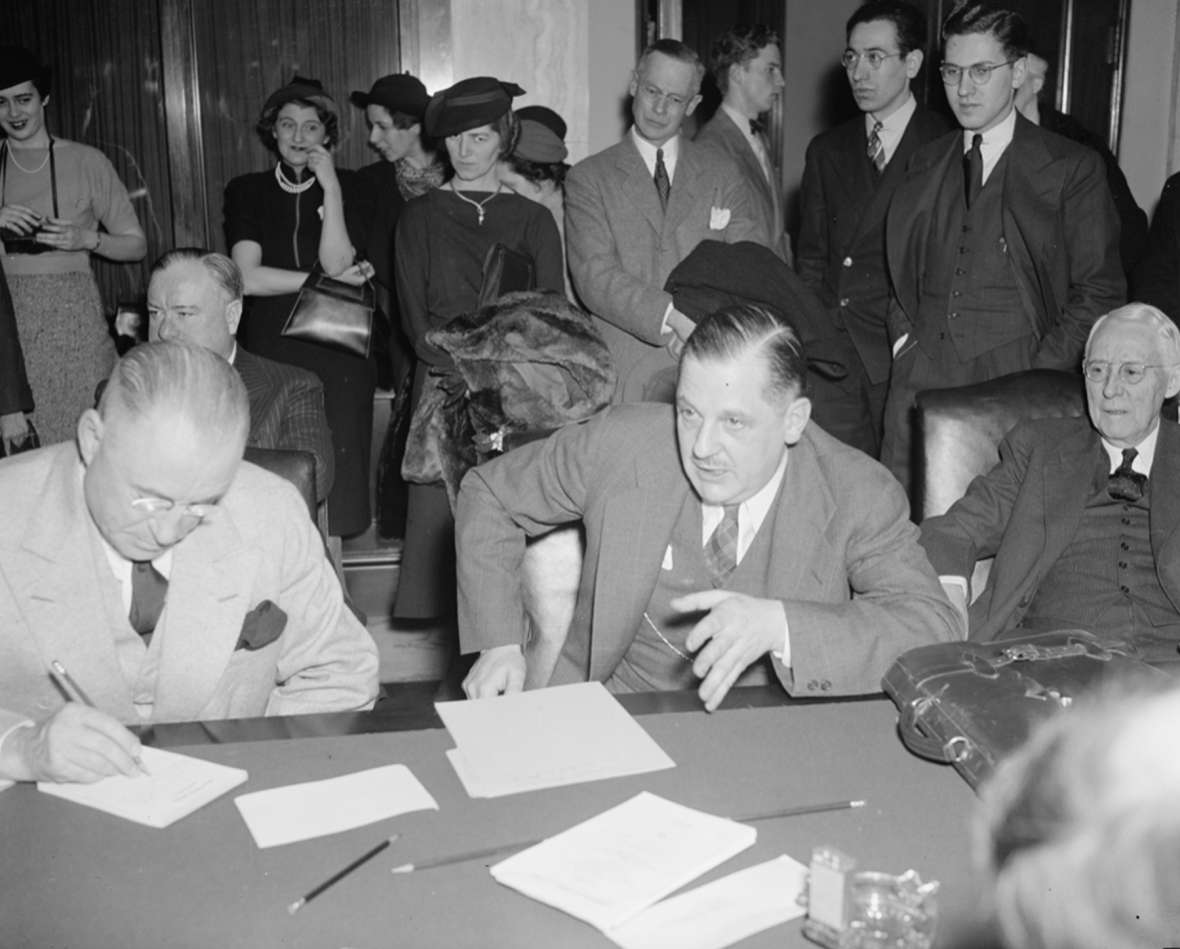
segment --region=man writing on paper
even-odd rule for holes
[[[726,308],[704,319],[690,336],[681,358],[675,405],[619,406],[471,471],[462,485],[457,512],[460,638],[464,652],[482,651],[463,686],[470,697],[520,690],[528,672],[531,683],[600,680],[616,691],[669,690],[697,686],[707,709],[714,710],[732,685],[765,683],[775,675],[793,695],[812,696],[879,691],[879,679],[895,657],[910,647],[963,636],[962,623],[918,546],[903,490],[881,465],[810,424],[810,403],[803,391],[806,359],[792,326],[762,306],[744,305]],[[578,518],[585,523],[587,545],[575,617],[552,670],[527,669],[523,645],[526,620],[517,577],[526,539]],[[531,649],[530,662],[547,662],[543,650]]]
[[[323,543],[293,486],[241,460],[250,420],[245,388],[228,361],[199,346],[161,341],[136,347],[117,364],[97,408],[81,414],[76,443],[63,443],[0,462],[0,704],[0,779],[86,781],[117,773],[134,774],[138,741],[123,724],[362,709],[371,705],[377,692],[377,651],[367,632],[343,605],[339,583],[324,554]],[[63,664],[73,681],[62,681],[49,673],[54,660]]]
[[[1180,641],[1180,558],[1176,557],[1175,534],[1180,525],[1180,498],[1175,487],[1180,471],[1180,427],[1159,416],[1164,399],[1180,392],[1180,332],[1162,312],[1137,302],[1115,310],[1094,323],[1083,362],[1089,418],[1041,419],[1013,428],[1000,447],[1000,461],[990,473],[974,480],[965,495],[946,514],[923,522],[920,540],[952,596],[965,607],[967,582],[977,559],[995,557],[986,588],[970,606],[970,637],[977,640],[1008,638],[1024,631],[1082,628],[1115,640],[1162,639]]]

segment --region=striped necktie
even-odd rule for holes
[[[879,175],[886,165],[884,146],[879,134],[883,127],[883,122],[875,121],[867,143],[867,154]]]
[[[704,559],[713,581],[714,586],[721,586],[737,566],[738,527],[738,513],[740,505],[724,505],[722,519],[706,543],[703,550]]]

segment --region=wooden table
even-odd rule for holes
[[[428,857],[547,836],[646,790],[729,817],[813,802],[866,798],[867,808],[758,822],[758,843],[702,879],[711,879],[784,853],[806,862],[816,844],[832,844],[859,858],[862,867],[899,872],[912,866],[926,878],[940,879],[943,936],[969,917],[976,898],[969,878],[966,824],[974,798],[966,784],[949,769],[913,758],[896,739],[894,707],[884,699],[816,704],[792,703],[772,689],[736,690],[724,710],[708,716],[692,695],[632,696],[624,701],[678,765],[666,771],[490,800],[469,800],[442,752],[453,744],[427,708],[416,717],[380,709],[366,715],[329,715],[156,727],[154,741],[250,771],[241,793],[393,763],[407,764],[440,803],[440,811],[414,813],[337,835],[266,850],[256,848],[229,794],[166,830],[150,829],[59,800],[21,784],[0,794],[0,838],[5,849],[0,874],[0,947],[103,949],[337,947],[602,947],[614,945],[593,928],[495,883],[484,860],[394,877],[390,867]],[[392,832],[402,835],[394,846],[291,918],[285,906]],[[742,942],[747,947],[807,947],[797,920]]]

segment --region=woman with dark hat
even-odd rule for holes
[[[424,86],[419,79],[407,73],[384,76],[375,82],[368,93],[353,91],[349,100],[364,111],[369,132],[368,144],[386,161],[394,166],[399,193],[407,201],[444,184],[446,168],[437,155],[432,141],[423,137],[422,128],[426,108],[430,98]]]
[[[354,173],[336,170],[331,150],[338,140],[338,108],[317,80],[297,76],[266,100],[256,127],[260,138],[279,158],[272,170],[240,176],[230,181],[225,191],[225,231],[232,258],[242,271],[247,302],[237,340],[252,353],[311,370],[323,383],[326,413],[334,443],[334,478],[328,496],[329,533],[347,537],[368,529],[371,517],[368,474],[375,375],[373,361],[316,343],[284,337],[280,334],[307,274],[318,264],[325,274],[358,285],[372,276],[373,268],[357,252],[368,231],[371,205]]]
[[[79,414],[92,403],[94,384],[111,371],[116,354],[104,316],[101,298],[90,267],[91,253],[113,261],[138,261],[146,253],[146,242],[127,192],[107,158],[94,147],[52,136],[44,123],[50,87],[50,70],[22,47],[0,46],[0,189],[0,239],[4,246],[3,267],[11,293],[15,320],[36,405],[38,427],[44,444],[73,439]],[[15,439],[21,421],[8,412],[2,423],[6,439]]]
[[[425,114],[426,134],[444,141],[455,176],[444,186],[408,202],[397,227],[396,280],[403,326],[418,358],[411,403],[416,404],[431,367],[448,367],[449,358],[426,340],[426,332],[476,308],[481,286],[483,261],[496,242],[533,257],[537,289],[564,292],[562,249],[554,219],[544,208],[505,189],[498,180],[497,164],[514,146],[517,130],[511,107],[513,97],[524,93],[518,86],[486,76],[461,81],[432,98]],[[440,484],[411,484],[405,542],[394,613],[401,618],[451,617],[455,608],[453,523],[445,488]]]

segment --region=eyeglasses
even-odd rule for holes
[[[881,50],[873,49],[861,53],[848,49],[843,54],[840,61],[845,70],[854,70],[863,58],[872,70],[878,70],[888,58],[903,57],[907,54],[901,52],[887,53]]]
[[[1086,361],[1083,365],[1083,373],[1088,382],[1105,384],[1113,370],[1117,370],[1117,377],[1120,382],[1128,386],[1134,386],[1143,381],[1149,369],[1167,369],[1174,366],[1167,364],[1122,363],[1115,366],[1107,361]]]
[[[148,515],[153,517],[173,511],[177,507],[176,502],[167,499],[156,497],[140,497],[131,501],[131,506]],[[213,513],[217,505],[213,503],[181,505],[183,515],[199,520],[203,520]]]
[[[939,65],[939,72],[945,85],[952,86],[957,86],[960,82],[963,73],[966,72],[974,85],[981,86],[989,82],[994,70],[1013,64],[1018,60],[1015,59],[996,64],[978,63],[963,67],[955,64],[943,63]]]

